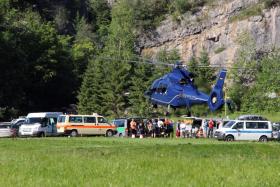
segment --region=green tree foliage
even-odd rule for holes
[[[108,61],[104,64],[106,67],[105,72],[106,76],[105,79],[106,83],[103,87],[107,90],[103,95],[104,102],[104,106],[109,112],[112,111],[112,115],[119,116],[123,114],[128,105],[128,101],[125,95],[129,88],[131,76],[131,64],[127,62],[134,58],[134,43],[135,39],[134,30],[134,22],[132,14],[132,10],[129,5],[127,0],[122,0],[115,5],[112,10],[112,21],[109,28],[109,33],[105,47],[102,56],[109,57],[114,57],[115,59]]]
[[[280,0],[264,0],[264,2],[265,8],[269,8],[279,6],[280,4]]]
[[[129,91],[130,112],[132,114],[142,116],[148,116],[152,113],[152,109],[146,98],[144,96],[144,91],[148,89],[152,82],[152,78],[154,78],[156,73],[155,69],[149,65],[143,64],[139,64],[134,67],[134,71],[132,75],[131,84]]]
[[[167,0],[131,0],[129,3],[130,5],[133,9],[133,14],[136,25],[138,29],[143,30],[147,30],[155,28],[155,27],[159,22],[163,20],[164,16],[168,11],[168,7],[169,1]]]
[[[215,84],[216,76],[218,72],[215,71],[215,69],[211,68],[209,59],[208,54],[205,50],[201,50],[199,58],[192,56],[188,64],[188,68],[190,72],[191,72],[195,75],[194,80],[195,85],[196,85],[199,90],[204,92],[209,95],[212,89],[212,85]],[[207,105],[200,105],[196,106],[191,107],[191,113],[194,115],[200,116],[204,116],[209,112],[210,112]]]
[[[67,27],[69,24],[69,13],[65,7],[57,7],[56,12],[54,19],[54,22],[59,33],[67,33]]]
[[[89,8],[90,6],[89,10],[91,14],[91,24],[96,32],[96,34],[98,37],[99,45],[103,46],[106,40],[106,38],[108,34],[108,30],[111,20],[111,10],[106,0],[89,0],[88,2]]]
[[[92,105],[100,107],[99,111],[104,111],[103,115],[104,114],[118,116],[122,115],[128,105],[128,101],[125,94],[128,90],[130,83],[131,75],[131,65],[127,62],[133,58],[134,54],[133,50],[135,37],[134,35],[133,26],[132,9],[128,5],[127,1],[123,0],[118,2],[113,8],[112,13],[112,21],[109,28],[109,34],[102,54],[100,54],[100,59],[102,60],[103,74],[103,80],[92,78],[92,81],[98,82],[98,87],[91,87],[89,86],[85,89],[101,89],[105,91],[101,94],[100,103],[93,103]],[[79,110],[84,111],[84,106],[81,102],[82,98],[85,94],[83,94],[84,90],[81,90],[80,97]],[[89,72],[85,75],[84,82],[87,78],[87,76],[91,76]]]
[[[204,50],[203,49],[200,53],[200,55],[198,58],[194,57],[191,58],[188,64],[189,71],[195,74],[195,85],[201,90],[209,94],[212,88],[211,87],[214,83],[216,74],[215,69],[211,68],[210,65],[210,61],[208,55],[208,53]]]
[[[258,62],[255,60],[256,50],[256,46],[254,41],[250,36],[248,33],[242,33],[239,38],[237,42],[240,44],[240,48],[238,52],[238,57],[235,63],[234,64],[234,69],[231,69],[228,74],[228,78],[232,81],[231,86],[228,90],[229,90],[228,94],[229,96],[234,102],[236,104],[237,110],[241,110],[241,105],[243,101],[243,97],[245,96],[247,92],[254,83],[256,79],[257,71],[257,66]]]
[[[172,16],[174,20],[179,21],[181,21],[183,13],[189,12],[192,14],[198,11],[198,8],[202,6],[206,3],[206,0],[171,0],[169,4],[169,12]]]
[[[69,38],[57,35],[53,25],[47,22],[45,24],[36,13],[30,11],[22,12],[12,9],[7,11],[1,24],[2,31],[0,35],[0,59],[1,57],[0,65],[2,70],[1,75],[1,87],[0,100],[0,107],[13,108],[20,111],[43,110],[54,110],[74,101],[72,95],[77,86],[73,77],[72,70],[72,65],[69,53]]]
[[[103,65],[101,60],[97,59],[93,60],[91,60],[89,64],[85,73],[78,97],[79,102],[78,105],[78,109],[79,113],[84,114],[90,114],[94,112],[95,112],[102,114],[104,113],[102,105],[103,100],[102,95],[106,90],[102,88],[104,84],[104,77],[105,75],[103,71]]]
[[[250,38],[248,34],[243,34],[240,37],[240,41],[241,49],[240,47],[239,57],[234,67],[236,68],[231,71],[231,78],[232,84],[229,90],[229,95],[231,99],[235,102],[238,108],[237,109],[243,112],[274,112],[280,110],[279,102],[279,98],[280,82],[278,74],[280,64],[279,61],[279,51],[275,50],[268,54],[263,56],[260,58],[256,58],[256,52],[257,52],[254,41]]]
[[[212,88],[211,87],[214,82],[216,73],[214,69],[210,67],[210,62],[208,54],[205,50],[202,50],[198,59],[199,63],[200,66],[201,64],[201,68],[199,68],[198,73],[198,77],[196,80],[196,84],[204,91],[208,93],[210,92]]]
[[[262,59],[260,62],[260,70],[257,74],[255,83],[248,89],[242,101],[241,107],[242,111],[261,112],[271,112],[280,111],[280,78],[278,73],[280,68],[280,55],[279,51],[275,51]]]
[[[144,97],[144,92],[149,89],[149,88],[152,84],[154,80],[158,79],[161,76],[166,73],[171,69],[162,65],[156,66],[158,65],[148,65],[143,62],[143,64],[140,64],[133,66],[133,74],[131,82],[129,98],[131,111],[130,112],[135,115],[144,116],[149,116],[153,113],[153,109],[147,98]],[[174,50],[168,51],[166,49],[162,50],[157,54],[156,61],[158,61],[161,63],[174,63],[179,59],[179,55],[177,50]]]
[[[74,71],[79,79],[79,84],[81,81],[84,73],[90,59],[92,59],[95,54],[96,46],[95,48],[94,40],[95,36],[90,25],[87,23],[85,18],[78,15],[75,21],[75,29],[76,33],[74,42],[72,46],[72,54],[74,62]]]

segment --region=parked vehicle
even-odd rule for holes
[[[129,117],[127,118],[117,118],[112,121],[113,124],[116,125],[117,129],[117,136],[123,136],[128,137],[126,136],[131,136],[131,132],[130,123],[132,120],[133,119],[134,119],[138,127],[139,123],[146,123],[147,119],[146,118],[138,117]],[[138,131],[136,136],[138,137],[140,132],[139,133]]]
[[[237,120],[253,120],[264,121],[268,121],[265,117],[258,115],[242,115],[238,117]]]
[[[13,136],[13,132],[12,131],[10,122],[4,122],[0,123],[0,137],[9,137]]]
[[[123,136],[127,136],[128,126],[127,128],[128,120],[125,118],[116,118],[118,119],[114,119],[112,122],[112,125],[113,123],[116,127],[117,131],[117,136],[121,137]]]
[[[272,135],[273,139],[278,140],[280,140],[280,122],[276,123],[273,123],[272,126],[273,132],[272,130]]]
[[[62,135],[69,135],[74,137],[80,135],[106,135],[107,137],[111,137],[117,133],[116,126],[109,123],[108,122],[104,117],[97,114],[92,114],[94,115],[60,115],[58,119],[57,128],[57,132]]]
[[[263,121],[243,120],[235,120],[227,123],[223,128],[216,130],[215,134],[213,135],[219,140],[231,141],[238,140],[252,140],[265,142],[272,138],[272,125],[270,121]]]
[[[29,113],[26,118],[25,122],[19,127],[19,136],[37,136],[41,137],[46,136],[53,136],[57,135],[57,130],[56,125],[58,116],[62,114],[61,112],[42,112],[38,113]]]
[[[11,128],[13,132],[13,136],[18,136],[19,128],[25,121],[26,119],[26,117],[20,117],[11,121]]]

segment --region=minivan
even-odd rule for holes
[[[216,131],[214,135],[218,140],[232,141],[237,140],[249,140],[265,142],[271,139],[272,139],[272,125],[270,121],[263,121],[243,120],[233,120],[235,121],[230,121],[227,123],[221,128],[217,130]]]
[[[26,120],[25,121],[19,128],[19,133],[18,131],[19,136],[37,136],[41,137],[46,136],[53,136],[57,135],[57,131],[56,126],[58,116],[62,114],[62,112],[40,112],[38,113],[30,113],[26,116]]]
[[[111,124],[102,116],[95,113],[91,114],[93,115],[60,115],[58,119],[57,128],[58,133],[61,135],[68,135],[74,137],[80,135],[104,135],[108,137],[110,137],[116,134],[117,133],[116,126]]]

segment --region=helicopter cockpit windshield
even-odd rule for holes
[[[167,91],[167,84],[161,83],[160,82],[159,86],[158,86],[156,91],[159,93],[166,93]]]

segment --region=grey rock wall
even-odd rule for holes
[[[275,47],[280,47],[280,7],[276,7],[268,10],[264,10],[258,15],[247,18],[243,20],[231,21],[232,17],[239,14],[242,11],[255,5],[260,2],[257,0],[228,0],[224,1],[218,1],[216,5],[209,7],[204,7],[194,15],[184,14],[180,23],[173,21],[171,16],[164,20],[156,30],[144,33],[138,38],[138,47],[142,55],[154,55],[161,50],[165,49],[168,50],[177,49],[184,61],[188,61],[193,55],[198,56],[201,50],[204,49],[209,53],[211,63],[216,64],[220,64],[232,62],[236,59],[238,53],[237,52],[240,46],[237,41],[243,33],[248,33],[255,40],[256,46],[258,51],[268,51]]]

